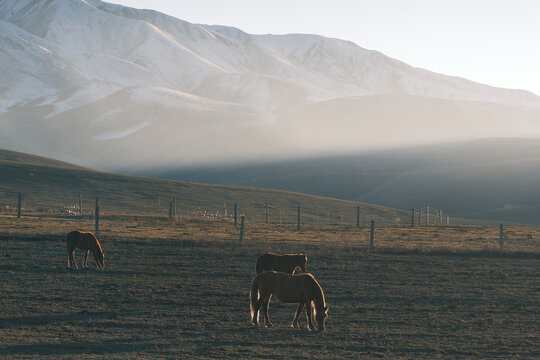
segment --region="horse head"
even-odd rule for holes
[[[325,322],[327,318],[328,314],[329,307],[330,306],[326,305],[323,311],[316,311],[315,320],[317,324],[317,326],[320,331],[324,331],[325,327]]]
[[[104,252],[99,250],[94,252],[94,256],[96,260],[97,264],[100,269],[103,269],[104,267]]]

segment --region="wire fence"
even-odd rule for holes
[[[123,202],[110,196],[90,198],[84,197],[81,193],[68,199],[60,197],[48,202],[39,197],[19,193],[0,196],[0,216],[30,216],[75,217],[89,218],[126,215],[153,216],[180,219],[184,218],[229,221],[237,224],[241,215],[245,216],[247,221],[274,224],[301,226],[305,224],[367,226],[374,220],[378,226],[414,227],[419,226],[450,225],[451,218],[445,211],[428,206],[409,210],[395,209],[365,204],[357,205],[349,202],[334,200],[339,203],[303,204],[299,201],[287,203],[280,201],[276,206],[269,201],[261,202],[252,201],[240,203],[233,201],[217,205],[206,202],[199,204],[193,201],[180,201],[176,197],[139,200],[135,202]],[[99,212],[95,212],[99,203]]]

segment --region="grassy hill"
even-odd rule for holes
[[[410,211],[291,192],[248,187],[209,185],[105,173],[42,157],[4,150],[0,150],[0,208],[3,213],[14,213],[17,203],[18,191],[23,194],[22,208],[24,214],[47,212],[52,213],[65,213],[69,209],[78,211],[78,196],[82,193],[83,203],[83,213],[90,215],[93,210],[95,197],[99,197],[101,210],[104,215],[160,215],[167,216],[170,198],[176,197],[177,216],[185,216],[215,218],[232,217],[234,203],[238,204],[239,214],[246,214],[248,220],[263,221],[265,217],[265,208],[267,201],[270,206],[270,222],[296,223],[297,207],[301,205],[302,223],[356,223],[356,207],[360,206],[362,224],[368,224],[372,218],[380,225],[410,224]]]

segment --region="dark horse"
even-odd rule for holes
[[[278,271],[293,274],[296,268],[296,267],[300,267],[304,273],[306,271],[307,255],[301,254],[290,254],[280,255],[272,253],[266,253],[258,257],[256,264],[256,274],[260,274],[264,271]]]
[[[271,296],[274,295],[279,300],[286,303],[299,303],[291,327],[298,327],[298,318],[304,306],[306,307],[306,312],[308,323],[308,330],[313,329],[312,316],[312,303],[314,312],[314,319],[318,329],[322,332],[325,327],[325,323],[328,313],[328,309],[322,289],[316,279],[309,273],[294,275],[282,272],[269,271],[261,273],[255,277],[252,283],[250,294],[250,299],[251,321],[252,325],[258,325],[259,319],[259,312],[261,308],[264,315],[265,323],[266,327],[271,327],[272,325],[268,317],[268,312]]]
[[[88,255],[91,250],[96,261],[98,268],[103,269],[104,267],[104,253],[98,240],[93,233],[89,232],[71,231],[67,236],[68,267],[69,268],[73,265],[77,270],[78,268],[75,259],[74,253],[76,248],[80,249],[85,250],[85,259],[83,264],[83,268],[87,268]]]

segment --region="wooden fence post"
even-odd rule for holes
[[[270,223],[269,222],[269,206],[268,202],[266,202],[265,209],[266,224]]]
[[[499,242],[500,248],[502,251],[503,247],[504,239],[504,235],[503,224],[500,224],[499,235]]]
[[[359,227],[360,227],[360,206],[357,206],[356,209],[356,226]]]
[[[450,225],[450,218],[447,214],[446,219],[446,224],[447,226]]]
[[[78,194],[79,206],[79,214],[82,218],[83,215],[82,202],[82,193],[80,193]]]
[[[426,207],[426,226],[429,226],[430,224],[430,208],[428,204]]]
[[[172,200],[170,200],[169,203],[168,218],[171,219],[172,217]]]
[[[237,203],[234,203],[234,226],[236,227],[238,225],[237,212]]]
[[[297,229],[300,230],[301,226],[301,211],[300,206],[298,206],[297,211]]]
[[[21,216],[22,197],[22,193],[20,191],[18,194],[18,203],[17,218],[20,218]]]
[[[243,214],[241,217],[240,233],[239,236],[239,243],[242,244],[243,242],[243,237],[245,220],[245,216]]]
[[[95,226],[94,233],[97,238],[99,231],[99,215],[100,211],[99,206],[99,201],[98,197],[96,197],[95,202]]]
[[[415,225],[415,209],[413,209],[415,208],[411,209],[411,227],[414,227]]]
[[[174,196],[172,199],[172,216],[175,217],[176,217],[176,199]]]
[[[419,226],[422,226],[421,220],[422,221],[423,208],[420,208],[419,211]]]
[[[370,251],[373,250],[374,235],[375,225],[375,221],[373,220],[371,220],[370,227],[370,236],[369,249]]]
[[[443,211],[441,210],[439,210],[439,215],[440,225],[443,225]]]

